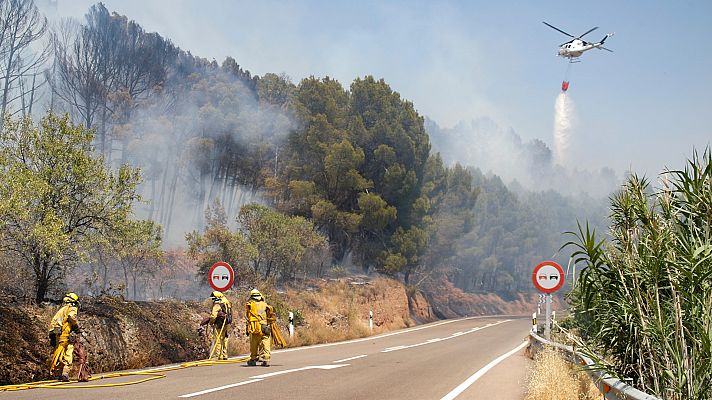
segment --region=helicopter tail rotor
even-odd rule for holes
[[[610,37],[614,35],[613,33],[610,33],[606,35],[601,39],[600,44],[602,44],[606,41],[608,37]]]
[[[605,42],[608,37],[613,36],[613,33],[610,33],[608,34],[602,38],[597,47],[599,49],[605,50],[611,52],[613,52],[613,50],[611,50],[602,46]]]

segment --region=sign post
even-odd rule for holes
[[[550,340],[551,322],[551,318],[552,312],[551,308],[552,298],[552,294],[560,289],[564,283],[564,272],[562,267],[558,264],[552,261],[546,261],[537,265],[532,272],[532,280],[534,285],[538,290],[546,295],[546,319],[544,333],[545,339]]]
[[[231,266],[225,262],[217,262],[209,269],[208,276],[209,285],[216,291],[225,292],[231,288],[235,279],[235,275]]]

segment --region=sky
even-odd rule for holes
[[[592,49],[581,57],[581,62],[571,66],[569,96],[576,108],[569,157],[579,169],[597,169],[608,165],[620,174],[628,170],[653,177],[664,168],[681,168],[694,149],[704,149],[712,140],[712,41],[709,21],[712,16],[712,1],[599,1],[595,2],[549,1],[355,1],[105,0],[106,7],[139,22],[147,31],[156,31],[190,53],[220,62],[229,55],[252,74],[285,73],[296,83],[309,76],[337,78],[345,87],[355,78],[370,75],[383,79],[405,98],[413,102],[419,112],[447,128],[461,121],[487,117],[506,129],[511,128],[525,140],[538,138],[553,147],[554,103],[567,69],[567,60],[555,56],[558,46],[569,39],[541,23],[546,21],[576,36],[595,26],[600,27],[585,38],[598,41],[607,33],[616,33],[605,43],[614,53]],[[57,15],[81,18],[94,2],[87,0],[58,0]]]

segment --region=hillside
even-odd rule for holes
[[[438,299],[442,304],[433,308],[421,294],[415,295],[410,311],[404,287],[400,282],[385,278],[366,279],[356,278],[311,280],[305,287],[288,289],[279,293],[266,293],[268,301],[275,306],[279,314],[283,335],[287,338],[286,315],[290,310],[295,313],[296,335],[287,346],[308,345],[369,336],[368,312],[373,311],[374,334],[402,328],[444,317],[487,314],[514,314],[527,315],[535,308],[536,298],[521,298],[514,302],[505,302],[494,295],[467,295],[456,289],[447,286]],[[200,320],[207,314],[210,306],[209,301],[197,302],[164,301],[154,302],[134,302],[115,297],[83,298],[79,314],[80,323],[88,338],[89,366],[94,373],[147,367],[202,359],[208,356],[210,341],[198,328]],[[46,379],[45,361],[51,351],[46,333],[46,325],[58,306],[46,304],[37,306],[5,294],[0,305],[0,373],[0,384],[13,384]],[[250,350],[242,319],[238,318],[231,331],[229,345],[229,355],[245,355]],[[238,316],[241,309],[240,296],[231,291],[226,294],[232,301]]]

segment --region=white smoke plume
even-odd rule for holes
[[[568,166],[569,154],[572,128],[575,110],[573,102],[564,91],[558,95],[555,105],[554,126],[554,162],[562,166]]]

